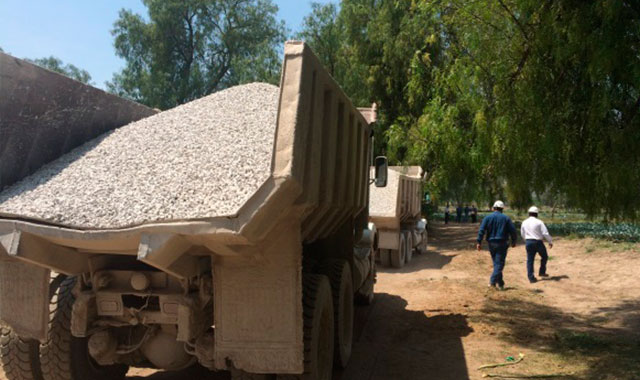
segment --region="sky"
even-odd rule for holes
[[[116,56],[113,46],[113,38],[110,32],[120,9],[125,8],[141,14],[146,14],[146,9],[140,0],[0,0],[0,47],[7,53],[19,58],[40,58],[52,55],[89,72],[95,87],[105,88],[104,82],[111,79],[114,72],[120,71],[125,62]],[[272,0],[279,8],[278,17],[283,19],[291,32],[299,30],[304,16],[310,12],[310,0]],[[334,0],[314,0],[321,3],[337,2]]]

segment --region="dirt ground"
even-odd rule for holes
[[[372,306],[357,308],[353,356],[347,369],[336,372],[334,378],[342,380],[425,379],[451,380],[480,379],[485,375],[514,375],[521,376],[554,375],[564,379],[613,380],[640,379],[640,268],[640,245],[610,243],[588,239],[558,238],[549,253],[548,278],[531,285],[526,278],[525,253],[523,244],[509,250],[505,272],[506,290],[501,292],[487,287],[492,265],[487,251],[475,252],[476,225],[437,224],[431,224],[429,251],[426,255],[414,255],[413,261],[400,270],[379,268],[376,299]],[[166,380],[229,379],[225,372],[213,374],[195,370],[179,373],[164,373],[132,368],[128,379]],[[482,364],[505,363],[508,356],[516,358],[524,353],[524,360],[512,366],[478,370]]]

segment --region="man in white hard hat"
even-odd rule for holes
[[[547,277],[546,270],[546,266],[548,259],[548,255],[543,240],[547,240],[551,249],[553,246],[552,238],[543,222],[538,217],[539,211],[537,207],[533,206],[528,209],[529,218],[522,222],[521,229],[521,234],[526,246],[527,258],[527,272],[528,278],[531,283],[537,282],[534,272],[534,264],[536,253],[540,254],[541,260],[539,272],[539,276],[543,277]]]
[[[483,219],[478,233],[477,242],[477,251],[481,250],[482,241],[485,233],[493,263],[493,272],[490,278],[489,286],[493,288],[498,286],[500,290],[504,290],[503,270],[505,265],[509,238],[511,239],[511,246],[515,248],[517,237],[517,232],[513,223],[509,217],[503,214],[504,203],[498,200],[494,203],[493,208],[494,212]]]

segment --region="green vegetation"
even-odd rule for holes
[[[330,35],[332,40],[341,39],[334,61],[347,66],[333,70],[350,74],[342,83],[347,92],[361,103],[377,102],[381,113],[378,131],[385,137],[378,139],[377,152],[387,154],[393,163],[420,164],[428,173],[428,189],[436,201],[506,199],[511,207],[527,208],[533,199],[544,199],[546,204],[564,204],[584,210],[589,216],[602,215],[609,219],[638,219],[640,207],[640,157],[637,153],[640,143],[640,59],[634,50],[640,34],[640,4],[623,0],[584,2],[572,0],[537,1],[523,0],[422,2],[412,1],[342,0],[339,13],[325,25],[336,22],[343,36]],[[322,6],[316,6],[313,14],[322,15]],[[320,46],[319,40],[310,39],[312,46]]]
[[[64,64],[62,60],[53,56],[43,58],[35,59],[24,59],[30,62],[39,66],[47,69],[61,74],[86,84],[92,84],[91,79],[91,75],[85,70],[79,68],[72,64]]]
[[[584,332],[580,332],[568,330],[559,330],[555,335],[556,342],[559,348],[580,351],[584,351],[601,350],[607,348],[610,344],[609,342],[597,336]]]
[[[640,225],[626,223],[610,224],[581,222],[583,223],[549,223],[547,226],[551,235],[572,235],[578,237],[589,237],[620,242],[630,242],[635,243],[640,242]]]
[[[143,0],[148,10],[148,20],[128,10],[121,10],[112,32],[115,38],[116,54],[125,60],[127,66],[119,73],[115,74],[112,81],[106,85],[110,91],[150,106],[165,109],[196,99],[216,91],[236,84],[257,81],[278,83],[281,60],[279,52],[285,33],[284,24],[276,20],[277,7],[269,0]]]

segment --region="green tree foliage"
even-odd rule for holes
[[[24,59],[39,66],[55,72],[59,73],[76,80],[86,84],[92,84],[91,79],[91,75],[85,70],[79,68],[72,64],[64,64],[62,60],[53,56],[42,58],[30,60],[32,59]]]
[[[640,109],[640,3],[624,0],[579,1],[575,0],[451,0],[443,2],[364,0],[343,0],[339,17],[344,24],[344,45],[350,48],[356,62],[365,66],[364,83],[371,99],[379,102],[381,114],[381,131],[388,137],[387,146],[377,147],[397,163],[417,163],[427,170],[432,196],[442,199],[488,199],[505,196],[513,207],[525,207],[537,196],[557,196],[593,215],[603,214],[609,218],[638,219],[640,207]]]
[[[279,50],[284,39],[285,28],[283,23],[276,20],[277,7],[269,0],[143,0],[148,10],[148,20],[128,10],[121,10],[112,32],[115,38],[116,53],[126,61],[126,66],[121,72],[114,75],[112,82],[107,84],[108,89],[117,94],[160,109],[167,109],[230,86],[253,81],[278,82],[281,62]]]
[[[304,18],[301,31],[294,36],[308,43],[330,73],[354,103],[359,106],[368,106],[372,103],[365,83],[367,66],[357,60],[352,51],[352,46],[347,43],[345,28],[345,20],[341,17],[337,5],[333,3],[322,4],[311,2],[312,12]]]

